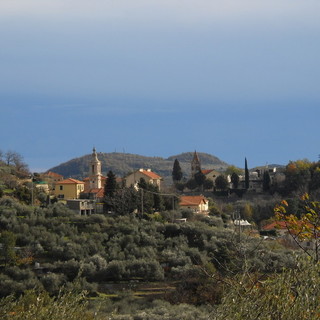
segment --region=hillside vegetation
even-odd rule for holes
[[[314,163],[303,161],[290,162],[284,170],[285,180],[274,187],[277,192],[266,191],[263,195],[253,194],[239,198],[213,196],[209,200],[209,215],[205,216],[186,209],[171,210],[164,199],[140,182],[139,187],[145,191],[133,193],[133,188],[121,189],[116,188],[104,198],[106,209],[103,214],[79,215],[69,209],[61,202],[51,203],[41,200],[43,193],[37,193],[21,157],[8,151],[0,161],[0,319],[112,319],[116,320],[225,319],[253,320],[276,319],[319,319],[320,309],[319,303],[320,295],[319,277],[320,267],[319,242],[312,240],[318,238],[320,210],[320,162]],[[305,247],[295,245],[275,230],[258,230],[273,218],[287,222],[287,229],[293,231],[293,235],[299,234],[299,240],[314,245]],[[235,226],[232,220],[235,213],[252,223],[250,229],[242,229]],[[193,154],[172,157],[168,159],[152,158],[157,162],[179,159],[187,165]],[[202,167],[206,167],[206,159],[201,153]],[[144,167],[149,167],[148,158],[144,156]]]
[[[191,166],[190,164],[193,157],[193,152],[184,153],[170,157],[166,159],[159,157],[150,157],[126,153],[99,153],[98,156],[101,162],[103,174],[106,175],[109,170],[113,171],[118,177],[122,177],[135,170],[142,168],[146,169],[149,168],[160,175],[166,180],[171,179],[173,164],[174,160],[178,158],[185,177],[190,176]],[[73,177],[79,179],[86,177],[88,175],[89,163],[91,159],[91,154],[88,154],[81,157],[73,159],[49,169],[66,177]],[[203,169],[214,169],[220,171],[225,170],[229,165],[213,155],[202,153],[198,153],[201,163]]]

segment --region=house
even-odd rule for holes
[[[96,206],[95,201],[84,199],[69,199],[66,202],[66,206],[67,204],[68,208],[74,211],[80,215],[90,215],[96,213]]]
[[[148,170],[142,169],[138,169],[140,170],[135,171],[124,178],[125,180],[125,186],[128,187],[133,186],[138,189],[138,184],[141,178],[143,178],[146,182],[156,186],[160,189],[161,185],[162,177],[155,173],[150,170],[152,169],[146,169]]]
[[[250,171],[249,174],[249,190],[256,192],[263,192],[263,179],[264,173],[268,172],[270,179],[270,183],[271,187],[273,185],[282,183],[285,179],[285,174],[279,170],[275,167],[270,168],[267,166],[263,167],[257,167],[254,171]],[[241,175],[238,177],[240,178],[239,185],[238,189],[239,188],[245,189],[245,176]]]
[[[54,189],[54,195],[59,199],[78,199],[80,196],[81,192],[85,191],[84,190],[84,182],[75,179],[69,178],[64,180],[63,180],[56,183]]]
[[[294,230],[290,230],[286,221],[275,221],[273,222],[268,224],[262,227],[263,232],[264,231],[268,231],[275,230],[280,238],[286,242],[286,243],[295,248],[302,248],[305,250],[311,250],[315,249],[316,245],[316,241],[313,239],[304,240],[300,240],[297,233],[299,231],[295,232]],[[298,226],[301,226],[302,222],[298,220]],[[311,223],[309,226],[312,227]]]
[[[198,154],[195,150],[191,164],[191,177],[194,178],[196,174],[200,172],[204,175],[206,179],[210,180],[214,183],[216,179],[221,173],[213,169],[202,169],[201,166],[201,162]]]
[[[49,184],[44,181],[38,181],[40,182],[35,182],[34,185],[40,192],[45,192],[43,193],[49,194],[50,189]]]
[[[214,183],[216,179],[221,173],[218,172],[218,171],[211,169],[204,169],[200,171],[205,175],[206,179],[212,180]]]
[[[49,183],[54,183],[64,180],[64,177],[61,175],[57,173],[50,171],[47,172],[43,174],[43,179]]]
[[[208,213],[209,205],[209,203],[207,199],[202,195],[199,196],[182,196],[181,195],[179,204],[181,208],[190,209],[197,213],[201,213],[206,214]]]

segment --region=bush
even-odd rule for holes
[[[60,274],[50,273],[48,274],[47,274],[41,278],[41,281],[45,289],[51,294],[57,294],[59,291],[61,287],[65,282],[65,278],[64,275]]]
[[[256,319],[278,319],[282,320],[301,319],[315,320],[319,319],[320,309],[320,305],[318,302],[320,298],[320,280],[319,276],[320,268],[320,264],[314,264],[309,261],[305,261],[297,263],[296,268],[290,269],[284,269],[281,273],[273,274],[266,278],[261,278],[246,274],[238,275],[230,284],[228,291],[223,298],[221,304],[217,307],[216,311],[213,315],[212,319],[216,320],[225,319],[251,320]]]
[[[65,292],[60,293],[57,298],[50,297],[46,292],[42,292],[38,293],[34,290],[24,292],[26,293],[16,300],[12,295],[8,297],[0,300],[0,318],[3,319],[30,320],[41,320],[45,319],[56,320],[91,320],[96,319],[92,313],[87,310],[87,304],[85,300],[85,296],[83,293]]]

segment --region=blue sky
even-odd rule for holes
[[[0,130],[1,138],[0,151],[14,150],[20,152],[33,171],[45,170],[71,159],[91,152],[93,145],[101,152],[126,152],[144,155],[165,157],[193,150],[210,153],[231,164],[243,167],[246,156],[250,167],[271,163],[286,164],[291,160],[307,158],[315,162],[320,152],[318,147],[320,103],[320,1],[274,0],[265,1],[247,0],[183,0],[119,0],[115,1],[103,0],[13,0],[0,2]]]

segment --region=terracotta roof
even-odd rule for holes
[[[203,169],[205,170],[201,170],[202,173],[206,175],[213,171],[214,170],[207,169]]]
[[[70,178],[66,179],[62,181],[57,182],[57,184],[85,184],[83,183],[85,182],[81,181],[75,179]]]
[[[287,225],[285,221],[275,221],[273,222],[268,224],[262,227],[262,229],[267,231],[275,229],[287,229]]]
[[[268,231],[268,230],[277,229],[288,229],[287,226],[288,224],[288,226],[291,224],[285,221],[275,221],[262,227],[262,229]],[[299,225],[302,225],[303,222],[301,221],[297,221],[298,226]],[[306,224],[310,227],[312,227],[312,224],[308,223]]]
[[[180,206],[201,205],[200,204],[204,202],[205,204],[207,201],[207,199],[203,196],[199,195],[201,196],[181,196],[180,199]]]
[[[92,194],[96,194],[96,196],[100,198],[104,197],[104,188],[91,188],[93,189],[85,190],[84,193]]]
[[[50,172],[45,173],[46,176],[56,178],[63,178],[63,176],[57,173],[49,171]]]
[[[150,178],[153,179],[162,179],[162,177],[155,173],[151,171],[145,170],[140,170],[138,171],[144,174]]]

